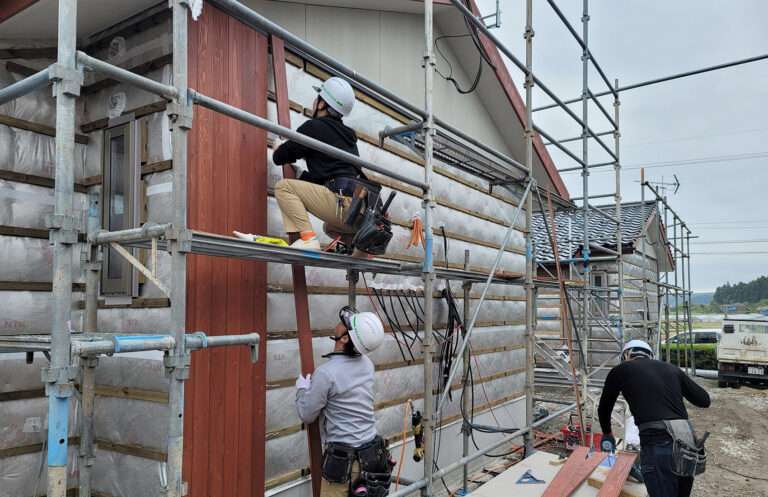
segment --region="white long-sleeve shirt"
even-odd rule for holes
[[[374,364],[367,356],[331,355],[328,361],[317,368],[312,375],[309,389],[297,389],[296,402],[299,418],[306,424],[313,422],[319,417],[325,436],[325,442],[340,442],[354,446],[358,446],[370,441],[376,436],[373,403]]]

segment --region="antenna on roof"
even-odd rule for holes
[[[676,175],[673,175],[674,179],[674,182],[664,182],[664,178],[659,182],[646,181],[647,184],[652,185],[657,187],[662,196],[666,196],[667,190],[673,189],[672,195],[675,195],[678,191],[681,185],[679,180]]]

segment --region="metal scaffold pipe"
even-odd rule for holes
[[[437,418],[434,406],[434,398],[431,394],[434,388],[433,371],[434,339],[433,335],[434,307],[433,291],[435,278],[435,270],[433,262],[433,210],[435,202],[431,188],[433,171],[434,124],[433,101],[435,61],[433,49],[433,0],[424,0],[424,11],[425,49],[423,53],[425,104],[424,119],[422,130],[424,141],[424,182],[427,186],[423,194],[424,220],[424,243],[425,257],[422,274],[424,286],[424,336],[423,340],[424,380],[424,441],[424,476],[426,483],[424,494],[429,497],[434,494],[432,474],[434,461],[434,435]],[[450,381],[446,384],[451,385]]]
[[[572,403],[567,406],[539,420],[524,428],[513,432],[508,436],[494,442],[490,445],[469,456],[464,457],[441,469],[432,474],[433,479],[441,478],[475,460],[504,445],[511,443],[516,439],[522,436],[560,416],[570,411],[576,407],[577,403]],[[407,486],[396,492],[389,494],[389,497],[404,497],[420,489],[425,487],[427,483],[426,479],[422,479]]]
[[[51,230],[50,238],[53,245],[52,302],[51,325],[51,354],[50,367],[43,369],[42,376],[49,402],[47,496],[52,497],[65,497],[67,490],[67,462],[69,414],[69,399],[74,391],[73,380],[78,371],[71,366],[70,349],[70,338],[73,248],[77,241],[77,229],[81,219],[74,217],[74,171],[75,99],[80,93],[82,75],[77,69],[76,58],[77,0],[59,0],[58,11],[58,51],[54,89],[56,101],[56,135],[55,182],[54,213],[46,219],[46,224]]]
[[[429,188],[427,183],[418,181],[394,172],[330,145],[274,123],[268,120],[219,101],[190,89],[189,94],[192,101],[197,104],[238,120],[281,136],[316,150],[351,163],[424,190]]]
[[[90,56],[78,50],[77,55],[78,62],[86,68],[99,72],[117,80],[134,86],[170,100],[177,97],[180,91],[175,87],[163,84],[118,67]]]
[[[24,79],[6,87],[0,90],[0,105],[21,97],[45,87],[51,84],[48,67]]]

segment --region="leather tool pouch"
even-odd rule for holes
[[[335,483],[343,483],[349,480],[355,458],[355,449],[348,445],[331,442],[328,445],[322,457],[321,463],[323,476],[327,481]]]
[[[645,422],[638,427],[642,430],[649,428],[666,430],[673,442],[672,451],[672,465],[670,469],[673,474],[684,477],[692,477],[705,472],[707,458],[704,444],[707,434],[701,439],[697,438],[692,424],[688,420],[682,419]]]
[[[386,459],[389,454],[385,441],[379,435],[367,447],[357,449],[357,456],[360,466],[361,471],[376,473],[385,470]]]

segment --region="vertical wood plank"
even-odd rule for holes
[[[298,341],[302,374],[305,375],[314,371],[314,362],[311,327],[309,313],[305,271],[303,266],[293,265],[292,270],[295,312],[296,311]],[[290,129],[291,125],[283,40],[271,35],[273,64],[278,120],[278,124]],[[314,497],[319,497],[322,479],[320,470],[322,450],[318,420],[307,427],[308,445],[313,493]],[[290,179],[296,178],[294,170],[290,165],[283,165],[283,177]]]
[[[259,345],[259,362],[252,366],[247,348],[237,347],[204,350],[193,354],[190,380],[187,384],[188,415],[185,428],[189,442],[185,447],[185,481],[189,482],[189,496],[230,495],[263,495],[264,487],[266,367],[266,342],[264,338]],[[190,134],[188,188],[188,228],[229,235],[234,230],[257,233],[266,232],[267,214],[266,132],[196,106],[194,127]],[[260,116],[267,116],[267,38],[215,8],[206,8],[198,21],[189,23],[189,87]],[[263,332],[266,328],[266,263],[197,256],[188,256],[187,305],[188,332],[203,331],[209,334],[233,334]]]
[[[267,233],[267,135],[265,131],[250,127],[241,158],[243,166],[243,197],[249,232]],[[242,475],[250,474],[251,493],[242,495],[263,495],[265,483],[266,401],[266,367],[267,345],[266,334],[263,332],[259,347],[258,363],[252,369],[252,379],[246,379],[245,388],[252,389],[253,408],[250,418],[244,418],[251,431],[251,465],[242,469]],[[245,108],[261,116],[267,116],[267,50],[267,38],[251,29],[247,29],[248,57],[244,64]],[[247,306],[249,322],[253,325],[252,331],[262,332],[267,329],[267,264],[263,262],[249,262],[248,281],[243,281],[252,291],[252,305]]]

